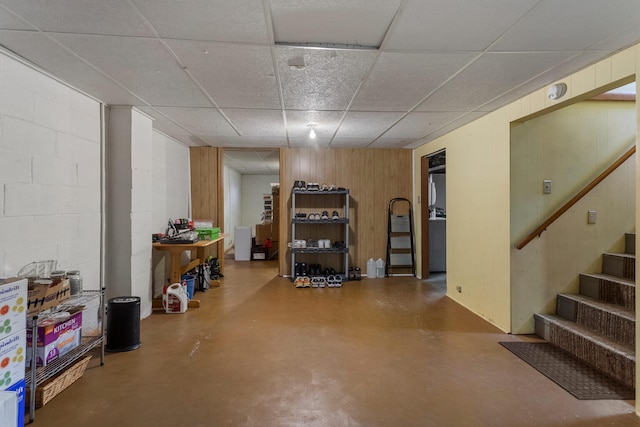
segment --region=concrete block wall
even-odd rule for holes
[[[190,217],[190,196],[189,151],[187,147],[160,132],[154,131],[152,138],[152,181],[153,185],[152,202],[153,209],[151,222],[153,229],[153,233],[165,232],[168,220],[177,218]],[[169,258],[165,251],[154,251],[152,255],[153,283],[153,290],[154,296],[159,296],[166,281],[169,276]],[[188,257],[188,253],[184,253],[183,257]]]
[[[0,276],[16,275],[21,267],[33,261],[56,259],[59,268],[67,270],[80,269],[87,289],[99,288],[100,247],[100,103],[6,55],[0,53]]]

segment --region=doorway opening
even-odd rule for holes
[[[421,275],[423,279],[436,279],[432,275],[437,275],[437,280],[444,280],[446,276],[446,157],[445,150],[441,150],[423,157],[421,161],[421,202],[422,234],[421,238],[422,246],[422,268]]]
[[[223,158],[224,212],[225,226],[232,236],[225,241],[225,258],[241,261],[265,261],[276,259],[278,255],[279,213],[279,149],[233,149],[225,148]]]

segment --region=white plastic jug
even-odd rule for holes
[[[367,276],[367,278],[376,278],[376,268],[375,261],[371,257],[367,262],[366,272]]]
[[[380,278],[384,278],[385,276],[385,265],[384,261],[380,258],[378,258],[378,260],[376,262],[376,277]]]
[[[183,313],[187,311],[188,305],[188,295],[184,287],[179,283],[174,283],[168,287],[163,295],[163,303],[166,313]]]

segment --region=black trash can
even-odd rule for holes
[[[140,313],[141,301],[140,297],[127,296],[125,297],[116,297],[108,300],[107,323],[107,341],[105,350],[109,352],[119,352],[130,351],[140,347]]]

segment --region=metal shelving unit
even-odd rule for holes
[[[310,191],[305,189],[295,188],[292,191],[291,217],[292,237],[292,241],[296,240],[297,236],[297,226],[303,225],[337,226],[343,226],[343,231],[342,235],[345,244],[345,248],[319,248],[315,247],[299,248],[291,248],[291,280],[295,280],[295,270],[296,256],[302,254],[342,254],[344,257],[344,273],[339,273],[344,282],[349,279],[348,269],[349,267],[349,190],[315,191]],[[296,218],[296,209],[301,208],[297,202],[297,198],[304,197],[311,197],[320,200],[328,196],[342,196],[344,200],[341,207],[333,206],[326,206],[324,210],[331,212],[333,210],[342,211],[342,216],[338,219],[313,220],[306,218]]]
[[[27,386],[30,390],[30,397],[28,405],[29,411],[29,423],[33,422],[35,415],[35,403],[37,386],[47,380],[66,369],[91,350],[99,346],[101,350],[101,357],[100,364],[104,366],[105,344],[105,319],[106,313],[105,300],[105,288],[101,290],[84,290],[81,294],[74,296],[55,307],[32,316],[32,349],[31,367],[27,369],[25,377]],[[45,366],[37,367],[36,352],[38,320],[42,315],[64,311],[76,306],[88,304],[99,297],[98,335],[82,335],[82,340],[79,346],[49,363]]]

